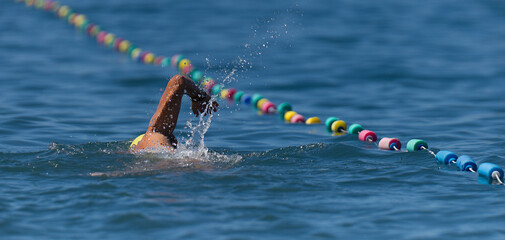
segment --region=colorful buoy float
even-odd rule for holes
[[[346,123],[342,120],[336,120],[338,121],[333,121],[330,128],[333,133],[345,133],[347,129],[347,127]]]
[[[245,94],[244,94],[241,99],[242,102],[246,105],[251,105],[252,100],[252,96]]]
[[[256,102],[256,109],[261,109],[262,105],[268,102],[269,102],[269,100],[265,98],[263,98],[259,100]]]
[[[452,152],[443,150],[441,151],[439,151],[436,155],[436,161],[442,164],[448,165],[456,163],[456,161],[458,158],[458,156]]]
[[[172,57],[170,63],[172,67],[172,68],[176,68],[178,67],[181,60],[185,59],[185,57],[183,55],[177,54],[173,56]]]
[[[253,94],[252,96],[251,103],[254,108],[254,109],[258,109],[257,104],[260,100],[264,98],[262,95],[258,94]]]
[[[467,171],[474,172],[478,169],[477,165],[474,160],[470,157],[466,155],[461,155],[463,156],[458,157],[456,161],[456,164],[458,168],[462,171]]]
[[[338,118],[334,117],[330,117],[325,120],[326,131],[328,132],[332,132],[331,127],[333,123],[334,122],[339,120]]]
[[[278,111],[279,117],[282,119],[280,120],[284,120],[284,117],[285,113],[292,110],[292,108],[291,104],[285,102],[278,105]]]
[[[348,130],[350,134],[359,134],[361,131],[366,130],[359,124],[352,124],[350,125]]]
[[[187,59],[183,59],[178,62],[178,67],[180,72],[183,72],[183,70],[186,66],[190,66],[191,64],[191,62]]]
[[[387,150],[391,150],[400,151],[402,146],[400,141],[396,138],[391,138],[383,137],[379,142],[379,149]]]
[[[284,115],[284,120],[287,122],[291,122],[291,118],[296,115],[298,114],[294,111],[287,111]]]
[[[189,76],[195,83],[195,84],[199,85],[204,76],[204,74],[200,71],[195,69],[195,70],[192,71],[189,75]]]
[[[320,118],[318,117],[311,117],[307,119],[305,123],[308,125],[316,124],[320,124],[321,122]]]
[[[233,99],[235,102],[240,103],[241,103],[242,97],[244,96],[244,92],[243,91],[239,91],[235,93]]]
[[[481,163],[478,167],[478,176],[486,180],[491,183],[495,180],[499,183],[503,185],[504,179],[504,171],[498,165],[491,163]]]
[[[371,142],[376,142],[378,138],[377,139],[377,135],[372,131],[368,130],[362,130],[359,134],[358,138],[359,138],[360,141]]]
[[[272,102],[268,101],[266,102],[265,103],[261,105],[261,108],[260,106],[262,112],[266,114],[271,114],[276,113],[276,107]]]
[[[302,115],[298,114],[293,115],[290,119],[290,123],[305,123],[305,119]]]
[[[217,95],[220,91],[221,93],[222,86],[221,84],[216,84],[212,87],[211,94],[213,95]]]
[[[222,99],[226,99],[228,95],[228,91],[230,90],[227,89],[222,89],[220,92],[220,98]]]

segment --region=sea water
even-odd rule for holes
[[[456,167],[438,165],[427,151],[409,153],[377,150],[376,144],[358,141],[355,135],[332,136],[320,125],[285,124],[277,115],[258,115],[251,107],[220,100],[220,110],[210,118],[190,115],[189,99],[185,97],[175,134],[181,142],[176,154],[162,153],[129,154],[128,147],[132,140],[145,131],[169,78],[177,73],[173,69],[135,63],[126,57],[98,44],[49,13],[29,8],[11,1],[1,1],[0,9],[0,239],[456,239],[504,239],[505,186],[479,184],[475,174],[457,171]],[[384,137],[397,137],[404,143],[413,138],[425,139],[433,151],[447,150],[471,156],[477,163],[491,162],[504,167],[505,91],[505,2],[496,0],[356,1],[349,0],[293,1],[161,1],[110,0],[63,1],[105,29],[133,42],[143,49],[162,55],[183,54],[208,76],[250,94],[259,93],[275,103],[288,102],[305,117],[338,117],[349,123],[358,123]]]

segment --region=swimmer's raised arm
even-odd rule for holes
[[[149,148],[155,148],[171,146],[171,147],[175,148],[178,142],[173,134],[173,132],[176,126],[181,104],[182,96],[186,93],[192,100],[191,106],[193,113],[197,116],[201,113],[208,114],[217,111],[218,103],[212,101],[210,96],[196,85],[191,79],[180,75],[175,75],[168,83],[159,103],[156,111],[152,117],[146,133],[141,141],[135,146],[134,151]]]

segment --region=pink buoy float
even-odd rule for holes
[[[117,38],[114,40],[113,47],[116,51],[119,51],[119,49],[121,42],[125,39],[121,38]]]
[[[275,113],[276,111],[276,106],[271,102],[268,102],[264,103],[261,107],[261,111],[266,114],[268,114]]]
[[[227,95],[226,94],[226,99],[231,100],[232,102],[233,98],[233,97],[237,91],[235,88],[231,88],[230,90],[229,88]]]
[[[376,142],[377,141],[377,137],[375,133],[373,131],[367,130],[362,130],[359,134],[359,140],[364,141],[372,142]]]
[[[107,33],[108,32],[102,31],[97,35],[97,42],[101,44],[103,44],[105,40],[105,35],[106,37]]]
[[[94,23],[90,23],[90,25],[89,23],[85,30],[85,32],[87,35],[91,35],[91,31],[95,25]]]
[[[395,150],[399,151],[401,148],[401,143],[398,139],[394,138],[385,138],[387,137],[383,138],[379,141],[379,149],[388,150]]]
[[[295,115],[291,117],[290,122],[293,123],[305,123],[305,118],[303,116],[299,114],[295,114]]]
[[[193,67],[190,63],[189,65],[184,66],[181,72],[181,74],[186,75],[184,76],[188,76],[190,72],[191,73],[193,71]]]
[[[166,57],[162,56],[160,56],[156,58],[154,62],[155,65],[157,66],[161,65],[161,63],[164,59]]]

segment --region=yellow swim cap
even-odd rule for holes
[[[145,134],[143,134],[134,139],[130,146],[130,148],[134,148],[143,138]]]

